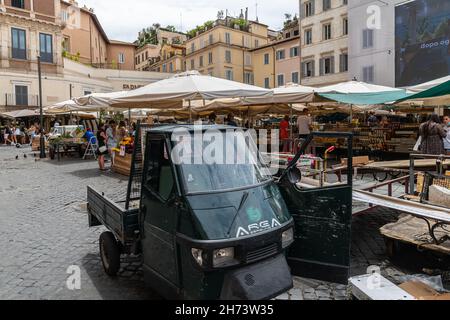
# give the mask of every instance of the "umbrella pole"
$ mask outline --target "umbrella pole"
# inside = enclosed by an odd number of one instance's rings
[[[192,123],[192,111],[191,104],[191,100],[188,100],[189,112],[189,119],[191,125]]]
[[[350,116],[349,121],[351,125],[353,118],[353,106],[354,105],[350,104]]]
[[[293,105],[291,104],[289,104],[290,112],[290,145],[289,150],[292,151],[291,148],[293,145]]]

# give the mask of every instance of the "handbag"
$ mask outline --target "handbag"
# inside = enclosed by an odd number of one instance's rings
[[[105,153],[107,151],[107,147],[105,146],[103,146],[99,148],[99,152],[101,153]]]
[[[419,137],[413,149],[413,151],[419,151],[422,141],[422,136],[419,136]]]

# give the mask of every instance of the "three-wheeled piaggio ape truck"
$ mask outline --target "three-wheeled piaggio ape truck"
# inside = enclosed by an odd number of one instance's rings
[[[259,160],[234,164],[221,164],[198,161],[196,153],[188,154],[195,142],[194,126],[170,126],[148,127],[140,124],[136,136],[131,173],[125,202],[114,202],[88,186],[88,213],[90,226],[104,225],[110,230],[100,235],[100,253],[105,273],[114,277],[120,269],[120,258],[122,254],[142,256],[144,279],[155,292],[168,299],[201,299],[246,300],[271,299],[293,287],[292,274],[346,284],[349,276],[352,181],[351,164],[348,173],[348,183],[315,189],[303,189],[297,186],[302,176],[296,164],[315,135],[340,136],[351,141],[352,135],[323,133],[311,135],[303,144],[299,152],[284,171],[275,178],[265,172],[265,168]],[[236,135],[243,130],[224,126],[202,127],[206,130],[213,129],[226,140],[224,150],[240,155],[244,145],[225,138],[230,132]],[[182,144],[180,155],[192,161],[188,164],[173,155]],[[182,131],[185,135],[175,142],[172,136]]]

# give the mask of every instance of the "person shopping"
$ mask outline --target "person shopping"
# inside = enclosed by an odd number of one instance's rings
[[[445,128],[447,133],[446,137],[443,138],[444,144],[444,148],[446,152],[447,155],[450,155],[450,116],[445,116],[444,119]]]
[[[423,154],[436,155],[441,155],[445,153],[444,146],[444,141],[443,139],[447,136],[447,132],[440,123],[439,117],[436,113],[430,116],[428,121],[422,124],[419,129],[419,133],[421,138],[420,150]]]
[[[106,144],[107,140],[107,138],[105,130],[105,124],[101,123],[98,130],[97,135],[98,146],[99,148],[97,152],[98,156],[98,161],[99,167],[101,171],[107,171],[107,169],[105,169],[105,160],[104,156],[108,153],[108,149]]]

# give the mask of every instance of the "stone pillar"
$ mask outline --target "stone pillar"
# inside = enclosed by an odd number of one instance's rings
[[[1,67],[4,68],[9,68],[9,59],[8,47],[11,46],[10,36],[8,30],[9,32],[9,25],[6,23],[0,23],[0,47]]]
[[[27,48],[28,47],[30,51],[31,69],[33,71],[37,71],[37,57],[39,53],[39,39],[38,30],[34,27],[33,27],[29,29],[29,40],[27,44]]]

